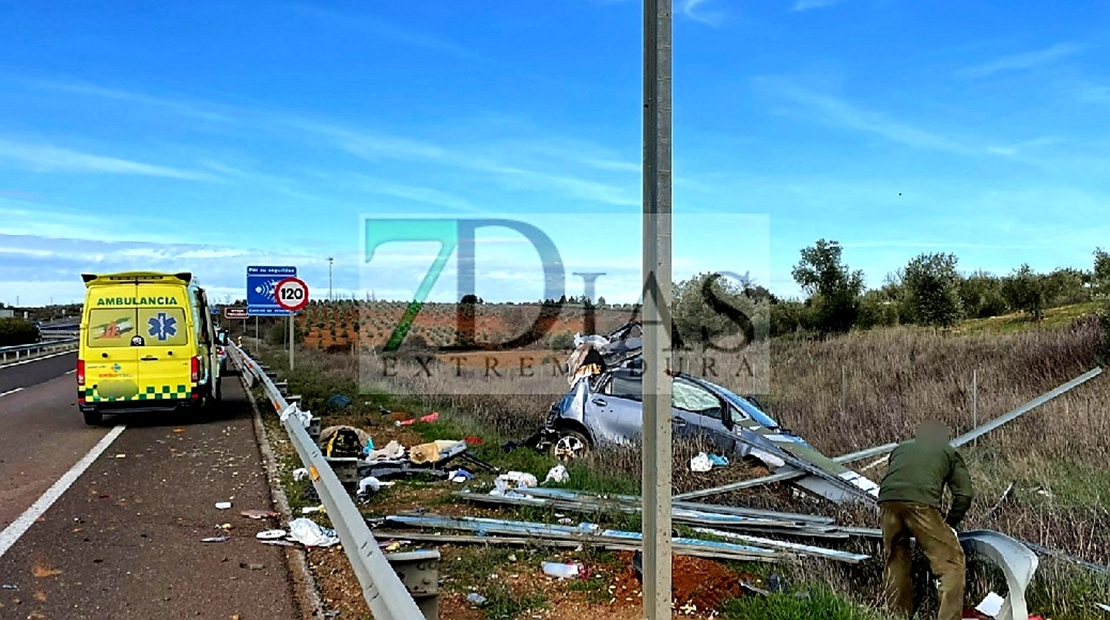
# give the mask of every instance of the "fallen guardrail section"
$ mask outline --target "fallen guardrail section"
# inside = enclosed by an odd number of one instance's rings
[[[273,373],[252,359],[239,346],[229,345],[228,350],[251,387],[260,384],[278,414],[283,425],[310,478],[362,588],[364,597],[375,620],[438,620],[438,551],[429,550],[392,554],[385,554],[372,534],[367,523],[329,462],[322,454],[309,429],[319,436],[319,420],[300,408],[297,397],[287,397],[275,382]]]
[[[51,352],[73,350],[78,348],[78,338],[73,337],[69,337],[65,339],[59,339],[31,344],[5,347],[0,347],[0,364],[6,363],[9,359],[16,360],[25,359]]]

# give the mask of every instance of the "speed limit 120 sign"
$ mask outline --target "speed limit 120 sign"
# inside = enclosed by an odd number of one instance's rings
[[[306,307],[309,301],[309,294],[307,285],[301,280],[295,277],[291,277],[283,280],[278,283],[275,288],[275,296],[277,304],[283,309],[292,312],[298,311]]]

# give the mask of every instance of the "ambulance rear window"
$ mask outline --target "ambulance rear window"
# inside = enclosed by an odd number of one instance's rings
[[[136,334],[137,313],[135,309],[120,309],[94,309],[90,311],[87,336],[88,340],[88,346],[100,348],[130,346],[132,337]]]
[[[136,308],[124,309],[93,309],[90,313],[88,335],[88,346],[98,348],[141,346],[179,346],[187,344],[189,340],[184,308]]]

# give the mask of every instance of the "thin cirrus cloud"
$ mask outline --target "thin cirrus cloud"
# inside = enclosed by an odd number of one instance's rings
[[[51,145],[0,139],[0,159],[24,168],[39,172],[48,172],[57,171],[118,174],[148,176],[197,181],[211,181],[217,178],[207,173],[160,165],[139,162],[115,157],[85,153]]]
[[[794,4],[791,10],[795,12],[802,12],[815,9],[832,7],[840,4],[845,0],[797,0]]]
[[[719,26],[722,22],[724,18],[723,12],[709,9],[707,6],[712,0],[680,0],[679,9],[683,15],[692,20],[711,26]]]
[[[1060,43],[1047,48],[1003,56],[984,63],[962,69],[959,74],[968,78],[982,78],[1005,72],[1023,71],[1035,69],[1050,65],[1064,58],[1080,53],[1084,49],[1082,46],[1070,43]]]
[[[755,82],[756,87],[799,106],[817,120],[833,126],[875,134],[894,142],[920,149],[932,150],[964,155],[973,155],[984,151],[956,139],[892,119],[881,113],[869,110],[840,98],[806,89],[790,82],[781,79],[757,78]]]
[[[285,4],[287,9],[329,28],[341,29],[358,34],[369,40],[388,39],[412,47],[447,53],[461,58],[478,59],[478,54],[447,39],[424,31],[410,28],[374,17],[365,13],[343,12],[297,2]]]

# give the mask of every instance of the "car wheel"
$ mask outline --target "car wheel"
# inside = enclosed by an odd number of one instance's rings
[[[98,411],[84,411],[83,415],[85,423],[90,426],[97,426],[101,424],[103,420],[103,414]]]
[[[567,461],[576,460],[582,458],[588,454],[590,450],[589,442],[585,435],[577,431],[566,429],[558,431],[558,437],[552,445],[552,455],[561,461]]]

